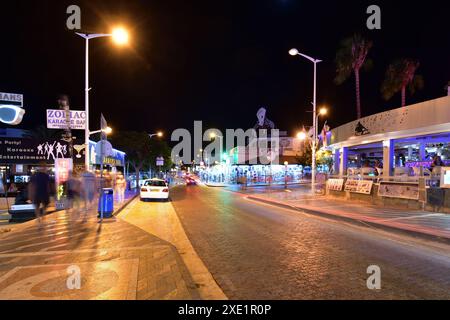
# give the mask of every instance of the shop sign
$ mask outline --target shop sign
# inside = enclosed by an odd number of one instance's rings
[[[15,105],[22,107],[23,107],[23,95],[21,94],[8,93],[0,92],[0,104]]]
[[[69,176],[69,172],[73,170],[73,160],[69,158],[65,158],[67,159],[56,159],[55,162],[55,181],[57,185],[60,185],[68,181]]]
[[[57,159],[70,157],[69,147],[69,143],[63,140],[41,140],[22,138],[0,138],[0,163],[18,163],[22,164],[27,163],[36,163],[40,162],[53,163]]]
[[[162,157],[157,157],[156,160],[156,166],[164,166],[164,158]]]
[[[344,183],[344,179],[328,179],[327,184],[327,188],[328,190],[337,191],[342,191]]]
[[[360,180],[348,179],[345,184],[345,191],[351,192],[354,193],[366,194],[370,194],[372,189],[373,183],[373,181],[369,180]]]
[[[396,198],[408,199],[417,200],[419,199],[419,183],[397,182],[380,182],[379,190],[378,191],[378,195],[383,197]]]
[[[95,150],[96,154],[100,156],[102,155],[105,157],[113,155],[113,149],[111,143],[106,140],[102,140],[98,142],[97,142],[95,146]]]
[[[21,94],[8,93],[0,92],[0,122],[10,125],[17,125],[21,123],[25,113],[25,109],[23,109],[23,95]]]
[[[66,112],[65,110],[58,110],[49,109],[47,112],[47,129],[67,129],[68,125],[67,123]],[[86,111],[78,111],[70,110],[70,129],[75,130],[85,130],[86,116]]]

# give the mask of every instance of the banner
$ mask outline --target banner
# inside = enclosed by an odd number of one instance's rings
[[[342,191],[344,182],[344,179],[329,179],[327,182],[327,188],[328,190],[337,191]]]
[[[396,198],[408,199],[417,200],[419,199],[419,187],[418,183],[398,182],[389,182],[380,182],[379,190],[378,195],[383,197]]]
[[[66,110],[58,110],[48,109],[47,112],[47,129],[67,129]],[[70,110],[70,129],[77,130],[84,130],[85,126],[86,112],[84,111],[78,111]]]
[[[348,179],[346,182],[345,187],[345,191],[351,192],[353,193],[370,194],[372,189],[373,183],[373,181],[365,180],[360,180]]]
[[[29,138],[0,138],[0,163],[36,164],[42,162],[53,164],[55,159],[64,158],[70,158],[69,143],[63,140],[52,139],[44,140],[40,140]]]

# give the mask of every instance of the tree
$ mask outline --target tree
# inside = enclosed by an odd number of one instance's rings
[[[325,165],[329,168],[328,169],[330,173],[332,168],[333,162],[333,156],[331,151],[330,150],[326,150],[320,149],[322,150],[318,150],[316,154],[317,165]]]
[[[148,164],[151,169],[155,171],[160,170],[165,171],[169,170],[172,166],[171,155],[171,150],[166,141],[158,139],[151,139],[150,146],[150,155]],[[156,160],[159,156],[164,158],[164,165],[160,168],[156,166]]]
[[[335,61],[336,63],[336,74],[335,83],[339,85],[348,79],[351,75],[353,73],[355,77],[356,93],[356,103],[357,119],[361,118],[360,82],[360,69],[366,70],[370,69],[373,61],[367,58],[368,53],[374,43],[364,38],[360,34],[356,34],[351,37],[344,39],[341,43],[340,47],[337,52]]]
[[[420,64],[417,60],[403,58],[395,61],[388,66],[383,84],[382,83],[381,91],[385,100],[391,99],[397,92],[401,91],[401,105],[403,108],[406,104],[406,90],[407,86],[411,94],[413,94],[419,89],[423,88],[424,84],[422,76],[415,74]]]
[[[134,168],[136,176],[136,186],[139,187],[140,173],[146,164],[150,162],[151,156],[151,140],[149,136],[146,132],[127,131],[117,132],[112,141],[114,146],[126,153],[127,162]]]
[[[312,148],[310,143],[306,142],[305,145],[305,147],[303,153],[299,156],[296,157],[297,163],[303,166],[311,166],[312,164]]]

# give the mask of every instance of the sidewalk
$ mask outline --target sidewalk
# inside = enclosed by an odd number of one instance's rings
[[[294,188],[290,188],[286,190],[277,189],[241,190],[230,188],[231,191],[247,194],[249,199],[319,215],[351,222],[408,234],[414,236],[426,238],[432,240],[450,243],[450,214],[429,212],[419,210],[388,208],[365,204],[332,199],[322,196],[311,195],[309,186]]]
[[[200,299],[196,285],[176,249],[173,245],[131,224],[116,216],[99,223],[96,210],[92,210],[86,220],[76,215],[71,215],[64,211],[53,213],[46,216],[43,224],[39,225],[34,221],[12,226],[11,231],[0,234],[0,299],[34,299],[75,300],[102,299],[114,300],[155,299]],[[116,212],[124,209],[127,204],[117,205]],[[135,195],[127,194],[128,202]],[[73,287],[79,279],[80,288]]]

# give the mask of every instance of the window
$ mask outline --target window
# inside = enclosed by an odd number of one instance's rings
[[[166,187],[166,183],[164,181],[156,180],[149,180],[151,181],[146,181],[144,185],[146,186],[161,187]]]

